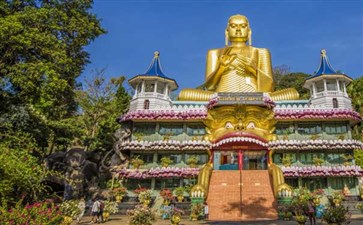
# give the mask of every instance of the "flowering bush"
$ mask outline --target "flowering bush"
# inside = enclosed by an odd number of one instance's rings
[[[28,204],[24,206],[22,204],[22,200],[17,202],[15,206],[9,209],[3,206],[0,206],[0,224],[5,225],[37,225],[41,224],[46,225],[58,225],[62,223],[63,217],[59,208],[49,201],[40,202],[36,202],[32,204]]]
[[[274,141],[270,141],[268,144],[269,149],[274,150],[295,150],[293,151],[300,150],[323,150],[327,149],[331,150],[344,149],[348,150],[349,149],[353,150],[358,149],[363,149],[363,144],[361,141],[353,140],[278,140]]]
[[[188,178],[197,176],[199,172],[199,168],[185,168],[169,167],[165,168],[152,168],[151,169],[142,171],[138,170],[129,170],[123,169],[119,171],[118,172],[120,177],[131,178],[137,178],[141,179],[157,177],[158,178],[179,177],[184,178]]]
[[[340,118],[356,120],[360,121],[361,120],[361,116],[356,112],[352,110],[346,109],[315,109],[312,108],[308,109],[297,110],[289,109],[276,109],[274,110],[275,114],[275,119],[280,120],[288,120],[295,119],[299,120],[306,119],[325,119]]]
[[[135,207],[135,209],[127,211],[127,215],[130,217],[129,224],[130,225],[151,225],[155,220],[156,222],[156,213],[151,209],[150,208],[143,205],[139,205]]]
[[[74,218],[80,214],[80,210],[78,206],[78,201],[74,200],[69,200],[61,203],[59,208],[63,215]]]
[[[172,200],[173,198],[173,196],[171,190],[167,189],[164,189],[160,191],[160,196],[165,200]]]
[[[163,120],[178,119],[182,120],[199,119],[205,119],[207,116],[207,112],[205,108],[203,109],[190,109],[181,111],[165,110],[142,110],[130,111],[119,119],[120,121],[135,120]]]
[[[345,176],[361,176],[363,175],[363,171],[361,167],[359,166],[355,166],[351,165],[353,166],[296,166],[286,167],[282,166],[281,169],[283,172],[285,177],[306,177],[317,176],[321,177],[334,176],[344,177]]]
[[[210,149],[211,145],[211,143],[207,141],[199,140],[177,141],[179,140],[170,140],[148,141],[137,141],[133,140],[135,141],[127,141],[123,142],[118,146],[122,149],[133,150],[151,150],[149,151],[156,150],[179,150],[181,151],[190,150],[197,151],[195,150],[201,151],[205,151]]]

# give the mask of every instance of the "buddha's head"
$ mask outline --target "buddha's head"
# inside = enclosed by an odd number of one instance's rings
[[[246,43],[248,40],[250,45],[251,45],[251,34],[252,32],[250,28],[248,20],[245,16],[237,14],[230,17],[228,21],[227,27],[225,32],[226,36],[226,45],[228,45],[228,41],[232,42],[241,42]]]

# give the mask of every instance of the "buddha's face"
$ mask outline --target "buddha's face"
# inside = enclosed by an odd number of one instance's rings
[[[246,42],[248,39],[249,32],[250,30],[247,18],[246,18],[242,16],[237,16],[239,17],[231,17],[228,24],[227,29],[228,36],[230,41],[233,42],[235,41],[240,42]]]

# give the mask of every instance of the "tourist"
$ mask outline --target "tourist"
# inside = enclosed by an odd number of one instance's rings
[[[85,202],[84,197],[82,197],[79,202],[78,205],[78,207],[80,211],[79,215],[77,217],[77,224],[79,224],[84,214],[85,210],[85,206],[86,206]]]
[[[98,216],[99,218],[100,207],[100,201],[97,199],[96,198],[92,206],[91,213],[92,218],[91,219],[91,223],[97,223],[99,220]]]
[[[316,212],[314,204],[312,199],[309,199],[308,204],[308,218],[309,216],[310,225],[316,225],[315,210]]]
[[[104,208],[105,204],[104,206],[104,201],[101,199],[99,199],[100,205],[100,209],[98,215],[99,222],[103,223],[104,221],[103,214]]]

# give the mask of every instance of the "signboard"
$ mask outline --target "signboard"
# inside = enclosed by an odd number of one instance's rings
[[[263,97],[263,93],[261,92],[221,92],[219,93],[218,94],[218,101],[217,105],[232,105],[236,104],[245,105],[264,105]]]

